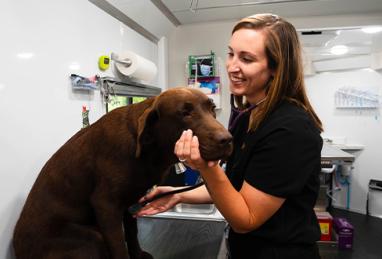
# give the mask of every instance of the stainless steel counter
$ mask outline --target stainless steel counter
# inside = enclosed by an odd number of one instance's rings
[[[224,217],[220,213],[213,204],[182,204],[182,203],[175,206],[172,210],[154,215],[145,217],[162,218],[166,218],[187,219],[191,220],[212,221],[225,221]]]

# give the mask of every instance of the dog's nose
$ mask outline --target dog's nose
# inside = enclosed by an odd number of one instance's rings
[[[232,141],[232,135],[228,132],[221,132],[216,135],[216,137],[218,142],[221,146],[225,146],[231,143]]]

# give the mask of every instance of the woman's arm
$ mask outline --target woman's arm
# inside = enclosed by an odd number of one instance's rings
[[[285,200],[285,199],[273,196],[260,191],[244,181],[242,188],[239,192],[233,187],[223,170],[218,165],[213,167],[208,167],[200,171],[202,176],[206,183],[209,192],[216,206],[221,213],[235,232],[244,233],[251,231],[259,227],[269,219],[281,206]]]
[[[138,212],[134,215],[137,216],[152,215],[166,211],[170,209],[179,203],[195,203],[193,204],[202,203],[212,203],[212,200],[205,186],[203,185],[199,187],[192,190],[171,195],[160,198],[149,203]],[[185,188],[183,187],[161,186],[155,188],[150,192],[141,198],[139,202],[143,202],[146,200],[150,199],[159,194],[171,191],[178,189]]]
[[[203,185],[199,187],[190,191],[179,193],[180,198],[180,202],[185,203],[196,204],[211,203],[213,202],[209,193],[207,190],[205,185]]]

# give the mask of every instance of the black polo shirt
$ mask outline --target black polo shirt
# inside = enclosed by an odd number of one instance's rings
[[[318,130],[306,112],[298,106],[284,100],[261,124],[255,132],[247,132],[250,112],[245,113],[238,119],[235,127],[231,130],[234,137],[234,151],[227,163],[226,172],[236,190],[240,190],[244,180],[254,187],[268,194],[286,199],[282,206],[270,219],[257,229],[245,234],[239,234],[230,229],[229,241],[234,243],[240,240],[242,246],[249,246],[252,251],[258,245],[263,246],[268,243],[281,245],[296,244],[313,245],[320,237],[319,225],[313,209],[318,195],[319,184],[320,161],[322,145],[322,139]]]

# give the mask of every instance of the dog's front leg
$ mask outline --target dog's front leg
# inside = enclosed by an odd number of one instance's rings
[[[124,236],[123,225],[123,211],[115,201],[110,197],[105,197],[105,193],[100,191],[95,191],[91,198],[91,202],[93,206],[96,215],[96,219],[101,233],[108,248],[110,255],[110,259],[129,259],[128,251],[126,245]]]
[[[132,259],[153,259],[153,256],[147,252],[142,250],[139,243],[138,238],[138,234],[137,219],[132,217],[129,213],[125,213],[124,218],[124,224],[125,236],[127,244],[128,244],[129,254]]]

